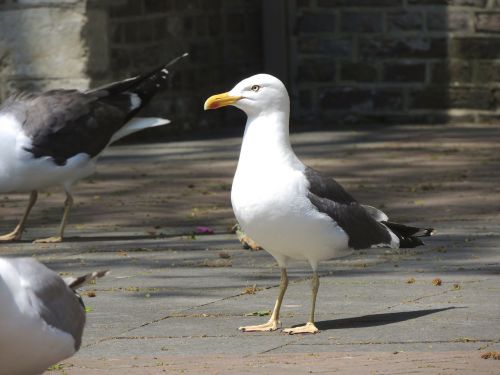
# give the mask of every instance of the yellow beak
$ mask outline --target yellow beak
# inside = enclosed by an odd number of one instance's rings
[[[233,104],[242,98],[241,96],[231,96],[228,92],[220,94],[214,95],[210,97],[205,101],[204,106],[204,110],[215,109],[229,105]]]

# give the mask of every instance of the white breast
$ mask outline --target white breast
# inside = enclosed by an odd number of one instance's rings
[[[49,366],[62,360],[74,354],[74,340],[71,335],[48,325],[37,313],[32,307],[36,303],[36,299],[29,287],[8,263],[0,259],[0,318],[0,375],[19,375],[43,373]]]
[[[0,115],[0,193],[19,192],[35,190],[41,189],[53,185],[64,185],[68,187],[75,181],[90,175],[95,171],[95,159],[90,159],[89,155],[82,153],[70,158],[64,166],[59,166],[54,163],[51,158],[47,157],[34,158],[32,154],[25,150],[31,148],[31,141],[22,131],[22,127],[14,117],[10,115]]]
[[[275,257],[281,263],[286,263],[287,258],[306,259],[315,267],[318,261],[349,254],[347,234],[329,217],[317,211],[307,197],[308,191],[308,182],[303,172],[305,167],[286,144],[282,147],[271,147],[267,144],[250,142],[256,134],[249,133],[248,124],[232,188],[231,199],[236,218],[246,233]],[[269,139],[260,135],[257,139]]]

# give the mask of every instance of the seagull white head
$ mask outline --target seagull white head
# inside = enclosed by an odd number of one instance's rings
[[[285,85],[277,78],[268,74],[258,74],[251,77],[244,79],[228,92],[212,96],[207,99],[204,105],[205,110],[218,108],[230,105],[234,106],[242,110],[249,116],[257,116],[271,112],[289,112],[290,104],[289,97]]]

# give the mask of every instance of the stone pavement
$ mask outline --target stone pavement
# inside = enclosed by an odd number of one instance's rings
[[[76,356],[51,369],[47,374],[269,374],[337,373],[500,374],[500,361],[480,358],[482,353],[500,350],[500,255],[499,250],[500,232],[500,126],[441,126],[433,125],[300,133],[291,137],[298,155],[308,164],[335,177],[360,201],[382,208],[396,221],[433,226],[438,234],[428,240],[425,247],[396,251],[382,249],[362,251],[349,258],[323,262],[316,315],[321,334],[306,336],[287,336],[278,331],[271,333],[240,333],[236,327],[265,321],[276,297],[280,274],[274,261],[265,251],[244,251],[229,230],[234,221],[228,196],[241,138],[112,147],[101,160],[98,174],[76,186],[75,206],[67,232],[68,240],[62,244],[32,245],[32,239],[53,234],[58,227],[64,196],[57,188],[42,195],[32,214],[23,243],[0,245],[0,256],[34,256],[61,274],[75,274],[106,268],[113,273],[81,291],[89,311],[83,346]],[[284,327],[306,322],[310,305],[309,266],[297,261],[289,271],[291,282],[283,303],[282,322]],[[1,232],[13,228],[28,199],[19,193],[1,198]],[[196,234],[199,225],[214,229],[213,235]]]

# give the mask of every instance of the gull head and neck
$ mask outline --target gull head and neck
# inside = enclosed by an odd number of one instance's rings
[[[285,85],[277,78],[268,74],[257,74],[241,81],[232,89],[225,93],[214,95],[207,99],[204,105],[204,110],[215,109],[230,105],[238,108],[246,113],[247,119],[241,154],[254,154],[259,153],[259,159],[275,156],[281,156],[290,157],[291,149],[289,138],[289,124],[290,102]]]

